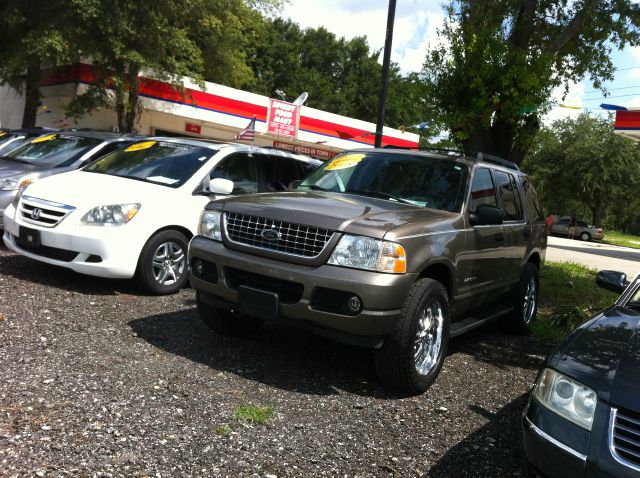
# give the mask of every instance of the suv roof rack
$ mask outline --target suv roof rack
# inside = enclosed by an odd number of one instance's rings
[[[520,171],[519,167],[515,163],[496,156],[481,152],[478,152],[476,156],[476,161],[486,162],[502,166],[513,170]]]

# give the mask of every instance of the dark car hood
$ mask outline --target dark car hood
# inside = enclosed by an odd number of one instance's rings
[[[595,390],[600,398],[613,405],[640,412],[640,311],[619,307],[612,307],[578,329],[553,352],[549,360],[549,365]]]
[[[35,171],[40,171],[42,168],[32,164],[22,163],[4,159],[0,158],[0,177],[2,178],[29,173]]]
[[[355,195],[316,191],[291,191],[287,192],[256,194],[241,196],[215,201],[209,204],[208,208],[247,214],[320,227],[332,230],[378,238],[382,238],[387,231],[411,222],[424,221],[442,222],[443,219],[454,218],[452,213],[386,200]]]

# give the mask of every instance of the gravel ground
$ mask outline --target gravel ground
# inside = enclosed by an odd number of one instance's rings
[[[526,395],[548,349],[533,339],[503,335],[497,326],[482,329],[453,342],[443,370],[435,385],[422,396],[406,398],[384,391],[374,377],[370,351],[340,345],[298,330],[267,328],[247,339],[221,338],[207,329],[197,318],[192,289],[164,298],[142,296],[130,282],[95,279],[31,261],[0,248],[0,471],[1,476],[209,477],[368,476],[488,477],[524,475],[521,467],[519,417],[526,402]],[[254,425],[234,419],[235,409],[249,404],[273,407],[273,416],[266,424]]]

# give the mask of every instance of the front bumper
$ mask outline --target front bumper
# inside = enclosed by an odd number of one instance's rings
[[[203,302],[212,302],[211,297],[222,305],[227,304],[232,307],[238,302],[238,292],[230,282],[230,270],[246,271],[260,276],[301,286],[301,296],[292,303],[279,303],[278,313],[279,319],[288,319],[289,323],[302,326],[306,324],[355,336],[368,337],[384,337],[393,331],[401,314],[402,305],[411,286],[417,278],[417,274],[388,274],[344,268],[325,264],[317,267],[299,265],[249,254],[226,248],[223,244],[197,235],[192,239],[189,249],[189,264],[193,263],[194,259],[199,259],[215,265],[217,280],[204,280],[190,273],[191,286],[203,296]],[[363,308],[357,315],[347,315],[319,310],[313,301],[319,289],[331,289],[357,295],[361,299]]]
[[[10,191],[0,191],[0,230],[4,229],[3,218],[5,209],[10,205],[14,198],[17,193],[17,190]]]
[[[89,226],[78,224],[71,215],[53,229],[23,222],[16,216],[14,207],[9,205],[4,216],[4,232],[3,239],[6,246],[11,250],[32,259],[73,270],[80,273],[99,277],[128,279],[134,277],[140,251],[146,239],[140,241],[130,224],[119,227],[107,227]],[[28,250],[18,245],[16,239],[19,235],[20,226],[38,230],[42,247]]]

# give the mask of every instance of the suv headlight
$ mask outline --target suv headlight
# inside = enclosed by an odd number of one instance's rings
[[[329,264],[346,267],[369,270],[388,273],[406,273],[406,254],[403,246],[389,241],[382,241],[363,236],[344,235],[340,240],[333,252],[328,262]]]
[[[134,203],[132,204],[125,204],[98,206],[92,209],[83,216],[81,222],[93,225],[109,226],[126,224],[134,218],[142,205],[138,203]]]
[[[18,177],[11,177],[0,179],[0,190],[5,191],[18,190],[25,187],[32,182],[32,179],[28,177],[16,176]]]
[[[597,401],[597,395],[595,391],[564,375],[551,369],[544,369],[537,381],[532,395],[545,407],[566,419],[590,431],[591,429]]]
[[[198,230],[198,234],[215,240],[221,241],[222,239],[221,231],[222,213],[218,211],[205,210],[201,215],[200,223]]]

